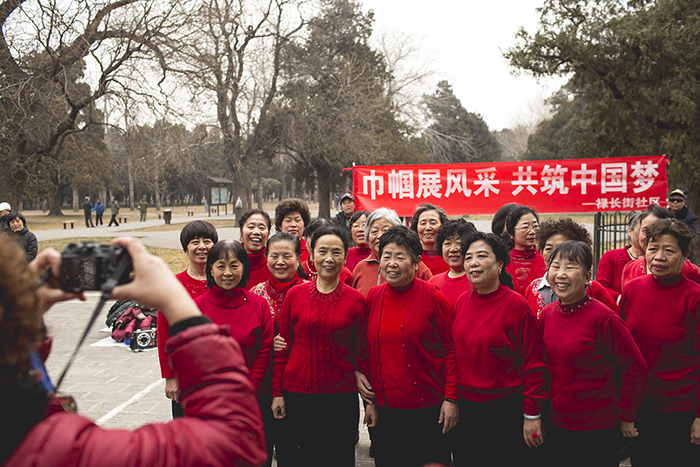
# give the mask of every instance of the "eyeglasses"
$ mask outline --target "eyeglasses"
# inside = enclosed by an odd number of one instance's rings
[[[673,199],[668,199],[668,202],[673,203],[680,203],[686,201],[683,199],[675,198]]]
[[[539,227],[538,224],[533,224],[529,225],[525,224],[515,228],[515,230],[517,230],[523,232],[527,232],[531,230],[535,230],[535,232],[538,228]]]

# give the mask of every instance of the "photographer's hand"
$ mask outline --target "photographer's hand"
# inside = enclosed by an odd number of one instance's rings
[[[132,282],[114,287],[110,298],[135,300],[144,305],[161,311],[171,326],[183,320],[202,315],[188,293],[176,278],[162,259],[149,254],[144,246],[138,239],[131,237],[120,237],[112,240],[112,244],[121,246],[126,248],[131,256],[134,274]]]
[[[77,293],[67,292],[60,290],[60,280],[61,254],[52,248],[48,248],[40,252],[38,255],[28,266],[34,275],[39,287],[37,291],[40,305],[40,310],[43,314],[55,303],[77,298],[84,301],[85,297],[83,292]]]

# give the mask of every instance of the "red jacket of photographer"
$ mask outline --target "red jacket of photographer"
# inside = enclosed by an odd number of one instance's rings
[[[261,466],[266,460],[265,441],[260,413],[246,364],[239,345],[230,336],[228,328],[210,324],[200,324],[173,334],[167,345],[167,350],[181,390],[181,401],[187,416],[166,423],[150,424],[133,431],[103,429],[90,420],[75,413],[60,411],[49,415],[32,428],[4,465],[8,467],[21,466],[165,466]]]

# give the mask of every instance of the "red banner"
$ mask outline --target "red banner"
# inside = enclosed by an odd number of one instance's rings
[[[583,159],[479,163],[381,166],[353,166],[355,203],[358,210],[373,211],[381,206],[391,208],[401,216],[412,216],[418,204],[429,203],[439,205],[450,215],[494,214],[502,205],[512,202],[532,206],[540,213],[565,213],[642,210],[652,203],[665,205],[667,190],[666,166],[668,162],[665,156],[646,156],[599,159]]]

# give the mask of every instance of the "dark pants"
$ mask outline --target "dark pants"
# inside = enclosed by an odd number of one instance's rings
[[[546,454],[546,466],[556,467],[564,465],[572,467],[617,467],[620,461],[619,456],[619,448],[620,430],[619,426],[605,429],[582,431],[573,431],[547,425],[545,435],[546,443],[538,449],[543,449]]]
[[[294,436],[290,427],[289,418],[275,419],[272,413],[271,407],[272,399],[271,390],[269,390],[258,398],[264,426],[267,443],[268,460],[264,467],[270,467],[272,463],[273,453],[273,447],[276,454],[277,466],[282,467],[293,465],[298,461],[298,446],[291,440]]]
[[[171,401],[172,403],[172,410],[173,418],[184,417],[184,410],[181,405],[177,402],[175,401]]]
[[[97,214],[96,212],[95,217],[95,225],[103,225],[103,221],[102,218],[103,214]]]
[[[448,435],[442,435],[442,424],[438,424],[441,404],[418,409],[405,409],[379,408],[377,425],[373,431],[373,437],[375,460],[376,467],[418,467],[433,462],[449,466],[451,462]]]
[[[695,445],[690,442],[690,428],[696,416],[695,411],[677,413],[652,411],[643,404],[638,413],[635,425],[639,432],[638,436],[630,440],[629,447],[633,467],[684,466],[700,466],[700,446]]]
[[[455,436],[459,438],[454,444],[453,450],[455,467],[482,467],[541,466],[542,453],[536,451],[542,448],[529,448],[523,438],[523,398],[521,393],[503,398],[484,402],[474,402],[468,401],[462,397],[460,401],[460,418],[461,422],[456,429]]]
[[[302,394],[285,392],[284,396],[289,430],[286,434],[298,448],[296,459],[291,459],[279,467],[326,467],[331,465],[335,467],[355,467],[355,440],[359,419],[359,403],[357,393],[315,394]]]
[[[117,215],[119,214],[112,214],[110,221],[108,225],[109,226],[110,226],[114,223],[117,226],[119,226],[119,224],[117,221]]]
[[[85,213],[85,219],[86,227],[94,227],[94,225],[92,222],[92,217],[91,213]]]

